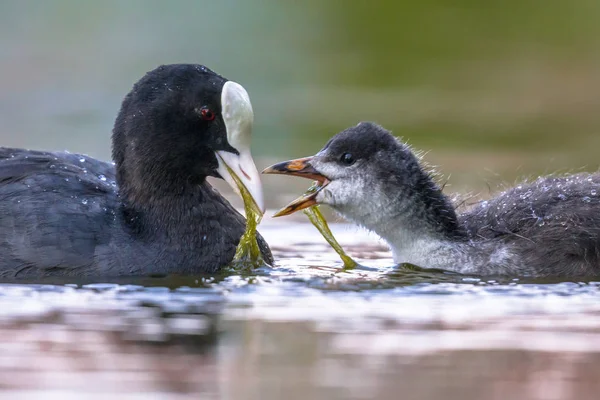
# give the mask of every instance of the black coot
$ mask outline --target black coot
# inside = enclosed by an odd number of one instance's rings
[[[455,207],[409,147],[376,124],[364,122],[335,135],[318,154],[312,157],[280,163],[266,169],[264,173],[284,173],[319,180],[319,190],[293,203],[279,214],[284,215],[317,203],[327,204],[348,219],[377,233],[391,246],[396,263],[407,262],[423,267],[436,268],[468,274],[564,277],[566,276],[600,276],[600,174],[581,173],[572,175],[543,177],[507,190],[491,200],[480,202],[461,214],[457,214]]]
[[[0,275],[4,278],[37,278],[47,276],[104,277],[212,273],[230,263],[245,226],[245,219],[205,180],[209,175],[234,183],[226,165],[242,181],[258,205],[263,209],[262,186],[249,149],[253,114],[247,92],[238,84],[222,77],[202,65],[161,65],[144,76],[124,99],[113,130],[113,164],[77,154],[0,148]],[[267,243],[259,236],[259,244],[266,261],[273,262]]]

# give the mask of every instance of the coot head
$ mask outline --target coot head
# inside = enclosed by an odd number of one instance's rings
[[[387,182],[393,179],[396,187],[403,191],[411,191],[416,182],[414,182],[415,175],[409,172],[418,167],[418,162],[407,146],[397,140],[386,130],[378,125],[368,122],[363,122],[337,134],[314,156],[276,164],[264,170],[262,173],[294,175],[316,180],[319,184],[310,193],[279,212],[277,215],[285,215],[318,203],[326,204],[338,209],[352,213],[354,209],[365,207],[365,200],[381,199]]]
[[[390,224],[390,220],[400,218],[408,229],[428,235],[461,236],[455,209],[448,198],[442,195],[440,187],[431,178],[430,173],[422,168],[416,155],[411,151],[410,147],[393,136],[389,131],[372,122],[362,122],[337,134],[315,156],[278,163],[264,170],[263,173],[294,175],[316,180],[316,187],[278,212],[275,216],[287,215],[304,208],[317,204],[327,204],[347,218],[368,228],[375,230],[386,229]]]
[[[209,176],[222,178],[237,190],[233,174],[247,189],[260,209],[264,210],[263,195],[259,175],[250,153],[250,144],[253,121],[253,111],[248,94],[240,84],[228,80],[204,66],[186,64],[162,65],[149,72],[137,82],[124,100],[113,130],[113,156],[116,166],[120,195],[131,204],[143,204],[168,195],[183,195],[191,185],[201,184]]]

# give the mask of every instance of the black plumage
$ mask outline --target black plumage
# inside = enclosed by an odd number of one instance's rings
[[[206,176],[218,176],[215,150],[237,152],[228,142],[224,124],[220,114],[221,90],[227,80],[204,66],[181,64],[161,66],[145,75],[125,98],[113,129],[113,156],[115,164],[100,161],[84,155],[61,152],[46,152],[4,148],[0,149],[0,276],[6,279],[52,276],[103,277],[212,273],[230,263],[245,226],[245,220],[206,180]],[[199,117],[199,107],[209,107],[216,116],[211,122]],[[272,262],[271,250],[259,235],[259,245],[267,262]]]
[[[380,126],[370,122],[363,122],[337,134],[313,157],[279,163],[267,169],[267,173],[285,173],[296,175],[310,171],[311,177],[323,176],[321,189],[313,196],[316,202],[329,205],[346,218],[379,234],[391,246],[396,262],[407,262],[426,268],[438,268],[467,274],[560,277],[600,276],[600,173],[588,173],[542,177],[532,182],[526,182],[458,212],[453,203],[410,147]],[[299,171],[300,160],[305,167]]]

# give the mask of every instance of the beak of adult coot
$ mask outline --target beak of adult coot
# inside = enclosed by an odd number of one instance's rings
[[[283,162],[275,164],[265,169],[262,174],[283,174],[302,177],[315,180],[315,183],[301,196],[290,203],[285,207],[274,214],[274,217],[288,215],[300,210],[316,205],[317,203],[316,197],[321,190],[329,184],[330,180],[312,167],[311,163],[312,157],[307,157]]]
[[[221,150],[216,152],[219,165],[217,172],[235,191],[241,195],[245,202],[251,199],[255,208],[261,215],[265,212],[264,198],[261,180],[250,151],[251,136],[253,121],[253,111],[248,94],[242,86],[229,80],[224,85],[221,96],[222,114],[226,129],[228,142],[239,154]]]

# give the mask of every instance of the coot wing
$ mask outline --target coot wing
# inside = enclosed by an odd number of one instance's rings
[[[117,199],[114,168],[112,164],[93,159],[79,154],[42,152],[19,149],[0,148],[0,276],[9,277],[50,275],[54,269],[74,269],[95,264],[95,255],[97,247],[107,243],[110,238],[110,229],[114,222]],[[69,274],[63,270],[60,275]]]
[[[523,263],[539,274],[556,275],[596,275],[600,267],[600,174],[581,173],[576,175],[540,178],[535,181],[512,188],[490,200],[481,202],[461,216],[461,221],[471,239],[486,241],[499,241],[511,244],[512,251],[522,255]]]

